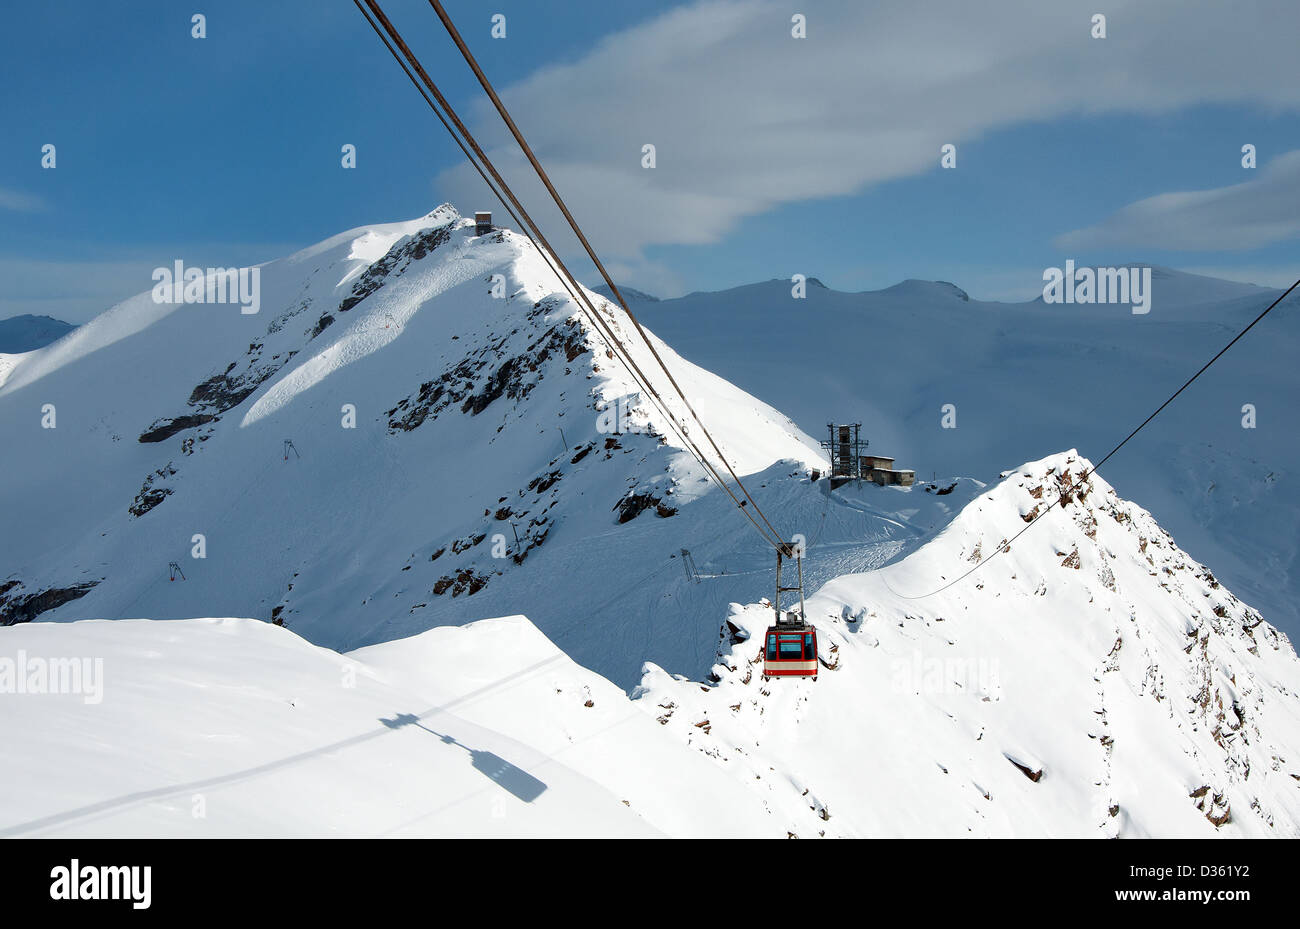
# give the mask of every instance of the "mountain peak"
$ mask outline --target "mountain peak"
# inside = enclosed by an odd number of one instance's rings
[[[77,327],[72,324],[44,315],[24,314],[0,320],[0,354],[21,354],[41,348],[55,341]]]
[[[873,293],[909,299],[931,299],[948,300],[953,299],[969,303],[970,296],[955,284],[945,281],[930,281],[915,279],[907,279],[899,283]]]
[[[15,358],[0,392],[0,429],[19,429],[29,410],[17,394],[38,381],[58,410],[62,453],[53,465],[35,445],[14,457],[1,506],[28,531],[0,536],[0,562],[17,567],[0,592],[0,623],[38,619],[212,614],[251,615],[287,623],[324,645],[351,646],[480,616],[484,601],[508,602],[536,580],[536,563],[559,565],[594,538],[635,561],[641,525],[668,522],[688,503],[711,494],[706,474],[663,413],[626,370],[601,330],[612,330],[643,372],[658,366],[624,315],[593,295],[603,325],[594,326],[526,238],[505,228],[476,236],[473,222],[444,206],[415,220],[353,229],[260,268],[261,310],[251,315],[230,304],[159,303],[144,293],[101,314],[51,351]],[[798,474],[823,465],[819,447],[777,411],[685,360],[651,334],[655,348],[742,476],[780,465]],[[612,653],[571,625],[570,596],[530,610],[534,622],[568,648],[596,650],[601,671],[629,679],[643,657]],[[184,587],[157,587],[158,571],[176,557],[167,539],[237,532],[242,542],[185,569]],[[363,563],[339,571],[337,519],[352,508],[347,545],[368,551]],[[605,570],[589,553],[559,573],[570,580]],[[67,502],[56,519],[31,510],[54,495]],[[687,415],[660,375],[650,375],[679,419]],[[87,482],[77,477],[92,458],[103,481]],[[666,656],[678,661],[686,644],[669,641]]]
[[[655,303],[660,302],[660,298],[625,285],[619,285],[619,291],[629,304],[640,303]],[[613,300],[613,293],[607,284],[602,283],[590,288],[591,291],[609,300]]]
[[[1057,496],[1091,470],[1091,464],[1072,450],[1025,464],[974,496],[933,540],[887,568],[837,577],[806,600],[806,615],[818,625],[820,680],[805,692],[763,682],[761,646],[771,606],[733,604],[722,633],[712,686],[704,689],[649,665],[638,696],[661,713],[660,722],[687,742],[705,719],[709,738],[698,747],[752,787],[790,758],[800,760],[792,791],[782,774],[761,788],[776,809],[823,834],[917,837],[930,835],[1263,836],[1300,834],[1300,804],[1293,781],[1300,773],[1286,747],[1300,737],[1299,661],[1287,638],[1224,588],[1209,570],[1188,556],[1143,508],[1122,499],[1094,473],[1060,504]],[[911,489],[868,488],[873,507]],[[1008,540],[1045,509],[1041,523],[1008,546]],[[889,760],[862,768],[864,758]]]

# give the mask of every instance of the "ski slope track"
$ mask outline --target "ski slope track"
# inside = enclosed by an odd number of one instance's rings
[[[1177,836],[1300,836],[1300,664],[1288,639],[1098,475],[1003,553],[998,549],[1090,465],[1072,450],[981,480],[954,477],[906,488],[828,484],[822,450],[790,418],[656,341],[656,347],[772,522],[806,542],[807,615],[819,628],[820,678],[763,681],[759,644],[770,617],[773,553],[690,456],[526,240],[505,229],[483,235],[446,205],[412,222],[358,228],[261,268],[261,312],[132,298],[38,351],[0,356],[0,429],[8,440],[0,499],[0,738],[8,749],[0,835]],[[60,660],[80,668],[79,686],[48,694],[34,667]],[[634,344],[624,315],[593,293],[608,323]],[[978,564],[975,574],[932,597],[924,595]],[[644,371],[654,368],[646,348],[632,348]]]

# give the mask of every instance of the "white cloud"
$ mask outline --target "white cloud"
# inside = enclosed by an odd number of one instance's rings
[[[1300,59],[1292,47],[1300,26],[1300,5],[1288,2],[1228,5],[1177,0],[1107,0],[1108,39],[1091,39],[1092,0],[1004,0],[995,4],[953,0],[816,3],[808,5],[808,39],[790,38],[791,5],[773,0],[709,0],[679,8],[603,40],[576,62],[545,68],[500,92],[580,222],[604,253],[635,262],[649,245],[715,243],[743,219],[780,205],[848,194],[894,179],[938,170],[939,146],[1029,121],[1111,112],[1156,113],[1200,103],[1245,102],[1277,109],[1300,108]],[[570,241],[557,214],[541,208],[545,195],[486,103],[480,99],[470,112],[481,141],[559,245]],[[456,202],[486,201],[480,179],[465,165],[439,175],[438,188]],[[641,169],[641,145],[656,144],[658,167]]]
[[[0,210],[7,210],[17,212],[35,212],[44,210],[46,206],[45,202],[41,197],[5,188],[0,188]]]
[[[1097,225],[1061,235],[1054,241],[1059,248],[1080,250],[1134,245],[1173,250],[1239,250],[1250,249],[1300,236],[1300,149],[1284,154],[1261,168],[1250,181],[1210,190],[1165,193],[1129,204]]]

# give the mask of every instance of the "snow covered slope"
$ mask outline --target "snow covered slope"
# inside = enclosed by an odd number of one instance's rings
[[[676,515],[709,488],[700,467],[674,441],[570,301],[555,296],[556,282],[526,239],[504,230],[476,237],[473,223],[445,206],[416,221],[353,230],[260,269],[260,313],[242,314],[238,305],[157,303],[146,293],[118,305],[51,346],[18,357],[0,391],[0,433],[12,438],[0,503],[11,530],[0,536],[0,621],[249,616],[283,622],[318,644],[342,650],[526,608],[533,621],[580,662],[632,687],[645,657],[688,669],[708,668],[708,640],[672,632],[713,627],[714,604],[701,602],[663,619],[651,605],[623,605],[652,570],[682,578],[678,551],[732,550],[744,523],[711,494],[689,522]],[[657,346],[740,473],[804,473],[820,464],[820,451],[787,417]]]
[[[574,665],[521,616],[429,632],[414,639],[345,656],[313,646],[286,630],[257,620],[124,621],[26,625],[3,630],[0,660],[25,655],[26,667],[53,658],[99,661],[98,692],[8,694],[0,724],[6,749],[5,790],[0,798],[0,836],[634,836],[715,834],[758,835],[769,829],[757,798],[727,792],[728,777],[698,753],[689,752],[607,681]],[[422,670],[412,679],[405,664]]]
[[[809,283],[804,300],[793,300],[788,278],[637,306],[638,316],[686,357],[783,410],[812,435],[822,439],[827,421],[862,423],[871,448],[924,475],[963,474],[987,480],[1014,464],[1071,446],[1098,460],[1276,297],[1276,291],[1156,267],[1152,272],[1152,305],[1147,315],[1134,315],[1127,305],[1004,304],[974,301],[950,283],[909,281],[875,293],[844,293]],[[1292,636],[1300,631],[1300,501],[1292,466],[1300,457],[1300,433],[1292,426],[1300,395],[1293,360],[1300,352],[1300,295],[1291,296],[1104,467],[1106,476],[1125,497],[1142,502],[1194,557],[1212,565],[1226,583]],[[1254,406],[1256,428],[1243,428],[1243,406]],[[799,374],[772,380],[771,371],[785,371],[797,358]],[[955,428],[944,428],[944,405],[955,407]]]
[[[31,623],[0,630],[0,685],[7,667],[53,659],[88,661],[82,687],[60,694],[6,694],[0,737],[10,750],[0,802],[0,835],[191,835],[1158,836],[1300,836],[1300,662],[1287,641],[1175,546],[1149,515],[1097,480],[966,582],[932,599],[905,599],[986,559],[1087,463],[1069,452],[1024,466],[970,502],[937,538],[890,568],[836,579],[807,601],[822,647],[820,679],[763,681],[757,652],[770,610],[733,604],[721,631],[712,681],[701,684],[648,663],[635,697],[574,663],[521,616],[444,628],[339,655],[265,622],[238,620]]]
[[[712,688],[701,688],[650,665],[639,696],[666,725],[760,793],[798,835],[1151,836],[1300,836],[1300,663],[1289,641],[1223,587],[1209,570],[1186,556],[1144,510],[1119,498],[1100,477],[995,559],[998,548],[1090,465],[1072,452],[1025,465],[972,502],[935,540],[905,559],[880,571],[837,578],[808,601],[808,618],[818,625],[822,669],[818,680],[762,680],[759,642],[772,613],[761,607],[732,605]],[[916,600],[985,559],[988,565],[941,594]]]

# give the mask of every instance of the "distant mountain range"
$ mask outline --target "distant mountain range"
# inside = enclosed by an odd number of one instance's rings
[[[908,280],[880,290],[852,293],[811,285],[796,299],[789,277],[634,306],[641,322],[685,357],[785,413],[809,434],[825,440],[827,422],[858,423],[872,453],[891,456],[922,478],[958,474],[990,481],[1004,469],[1071,446],[1097,461],[1260,312],[1280,291],[1152,266],[1150,312],[1136,315],[1127,304],[1045,304],[1042,298],[1016,303],[980,301],[948,282]],[[1141,502],[1191,555],[1213,566],[1222,581],[1285,631],[1300,631],[1300,508],[1292,484],[1299,443],[1289,415],[1300,400],[1291,360],[1300,349],[1300,327],[1286,303],[1242,340],[1102,469],[1121,495]]]
[[[630,303],[650,303],[659,302],[660,298],[629,287],[620,285],[620,294]],[[608,299],[613,299],[611,290],[608,285],[602,284],[589,289]]]
[[[26,314],[0,320],[0,354],[18,354],[35,350],[51,343],[77,327],[71,324],[48,316]]]

